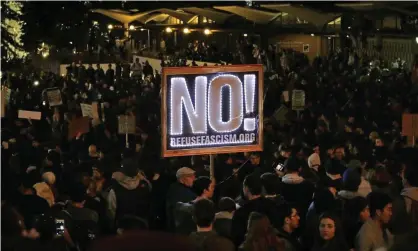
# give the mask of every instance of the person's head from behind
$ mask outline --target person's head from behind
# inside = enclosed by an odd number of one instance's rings
[[[250,161],[252,165],[257,166],[260,164],[260,154],[256,152],[252,153],[251,153],[250,157]]]
[[[108,65],[108,69],[112,69],[112,64],[109,63]]]
[[[251,174],[249,175],[247,175],[243,183],[243,192],[245,197],[250,200],[252,199],[260,196],[262,192],[262,184],[261,180],[257,175]]]
[[[235,202],[232,198],[228,197],[222,197],[219,201],[218,203],[218,207],[219,211],[224,212],[234,213],[236,210],[236,204]]]
[[[326,187],[320,187],[315,191],[314,195],[314,199],[313,199],[316,212],[319,214],[323,213],[326,211],[330,211],[335,209],[336,203],[334,195],[331,188]]]
[[[266,173],[261,176],[261,181],[264,189],[265,195],[275,195],[280,193],[280,189],[279,184],[280,186],[280,181],[278,176],[272,173]]]
[[[188,187],[192,187],[195,180],[196,179],[195,172],[193,169],[186,167],[182,167],[176,172],[176,176],[179,183],[183,184],[183,185]]]
[[[405,168],[402,173],[402,179],[403,185],[405,188],[414,187],[418,187],[418,168],[417,168],[414,166],[409,164],[405,166]]]
[[[353,169],[349,168],[344,172],[343,177],[343,186],[344,190],[350,191],[353,192],[357,192],[361,182],[361,177],[360,173],[357,169]]]
[[[136,58],[135,61],[138,65],[139,63],[139,58]]]
[[[290,234],[294,232],[299,226],[300,221],[300,217],[296,208],[287,203],[286,203],[280,206],[280,216],[279,221],[280,219],[280,224],[282,224],[282,229]]]
[[[203,176],[196,179],[193,184],[193,189],[198,196],[204,198],[208,198],[208,199],[212,198],[214,192],[215,186],[214,182],[208,177]]]
[[[248,235],[252,235],[254,237],[258,237],[263,236],[271,230],[272,228],[269,218],[265,215],[257,212],[252,212],[249,216],[247,224],[247,233]]]
[[[89,156],[91,157],[95,157],[97,154],[97,149],[96,145],[90,145],[88,149]]]
[[[366,222],[370,217],[370,212],[368,204],[367,199],[359,196],[352,199],[348,200],[347,200],[344,206],[344,214],[346,219],[351,221],[360,222]]]
[[[100,69],[101,67],[101,65],[100,64],[96,64],[97,69]]]
[[[249,217],[247,227],[247,232],[246,239],[244,243],[244,250],[282,250],[284,247],[282,242],[278,238],[275,234],[272,226],[268,217],[262,214],[256,212],[252,212]]]
[[[345,238],[343,236],[343,231],[342,226],[338,217],[332,213],[326,212],[320,216],[318,229],[319,231],[319,236],[318,236],[322,243],[330,241],[335,239],[336,240],[341,240],[341,238]]]
[[[373,220],[377,221],[378,222],[383,225],[388,224],[391,219],[392,215],[392,199],[387,194],[380,192],[371,192],[367,197],[370,210],[370,214]]]
[[[296,157],[291,157],[285,161],[284,166],[285,172],[288,174],[294,173],[298,173],[300,172],[302,168],[300,160]]]
[[[215,217],[215,210],[213,202],[207,199],[201,199],[197,201],[196,201],[193,206],[193,219],[198,228],[211,228]]]

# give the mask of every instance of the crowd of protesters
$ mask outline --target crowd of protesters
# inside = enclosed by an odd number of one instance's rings
[[[2,83],[12,90],[2,122],[2,181],[2,250],[163,250],[328,251],[417,250],[418,204],[418,183],[417,152],[401,134],[401,120],[403,112],[418,113],[418,84],[413,82],[410,71],[345,50],[331,53],[326,57],[317,57],[311,64],[305,54],[290,50],[276,50],[273,45],[264,51],[249,42],[241,42],[238,50],[225,63],[240,64],[260,63],[265,65],[264,138],[264,151],[252,153],[220,154],[215,157],[215,179],[209,179],[209,156],[178,157],[164,159],[160,157],[160,96],[161,75],[147,63],[118,63],[104,72],[100,65],[84,67],[81,63],[69,66],[64,76],[48,73],[3,73]],[[100,118],[91,119],[89,132],[69,138],[69,127],[73,118],[82,116],[80,103],[101,103]],[[297,115],[291,108],[290,101],[283,98],[282,92],[303,89],[306,94],[306,108]],[[137,133],[129,135],[127,143],[124,134],[118,134],[118,115],[135,115]],[[55,86],[61,90],[63,105],[51,107],[42,91]],[[17,115],[19,109],[42,112],[41,120],[19,119]],[[289,108],[285,119],[278,121],[273,115],[280,106]],[[174,56],[171,61],[162,61],[162,66],[187,66]]]

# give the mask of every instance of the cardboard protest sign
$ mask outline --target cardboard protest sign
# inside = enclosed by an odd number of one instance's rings
[[[69,126],[69,130],[68,137],[69,140],[77,136],[78,133],[85,134],[83,133],[88,133],[90,129],[90,121],[89,117],[79,117],[81,118],[76,118],[71,121]]]
[[[27,119],[37,120],[41,120],[41,112],[33,111],[19,110],[18,113],[18,118]]]
[[[134,134],[136,130],[136,125],[135,127],[136,121],[135,116],[132,116],[122,115],[118,117],[118,130],[119,134]]]
[[[418,137],[418,114],[408,114],[404,113],[402,119],[402,135],[407,136],[407,144],[410,146],[415,146],[415,142],[417,137]]]
[[[80,105],[82,112],[83,117],[86,117],[93,118],[92,111],[92,105],[88,104],[80,104]]]
[[[273,117],[277,122],[281,125],[289,124],[289,119],[288,121],[287,115],[289,111],[289,110],[286,106],[282,105],[281,107],[274,112]]]
[[[91,106],[91,112],[92,118],[98,119],[100,118],[99,115],[98,104],[97,102],[93,102]]]
[[[58,106],[63,104],[61,95],[61,91],[58,89],[50,89],[46,91],[48,99],[49,104],[51,107],[54,106]]]
[[[305,92],[302,90],[293,90],[292,95],[292,110],[298,111],[306,109],[305,108]]]

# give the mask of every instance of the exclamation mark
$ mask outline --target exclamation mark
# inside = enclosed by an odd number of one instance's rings
[[[255,129],[256,119],[255,121],[254,114],[255,92],[255,83],[256,77],[253,73],[252,75],[244,75],[244,84],[245,106],[245,115],[248,116],[253,116],[248,118],[244,118],[244,130],[247,131],[254,131]]]

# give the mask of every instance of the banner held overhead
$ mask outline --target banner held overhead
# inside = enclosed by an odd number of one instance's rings
[[[162,106],[161,110],[162,120],[162,155],[166,157],[239,152],[262,151],[263,131],[263,70],[262,65],[240,65],[236,66],[183,67],[163,68]]]

